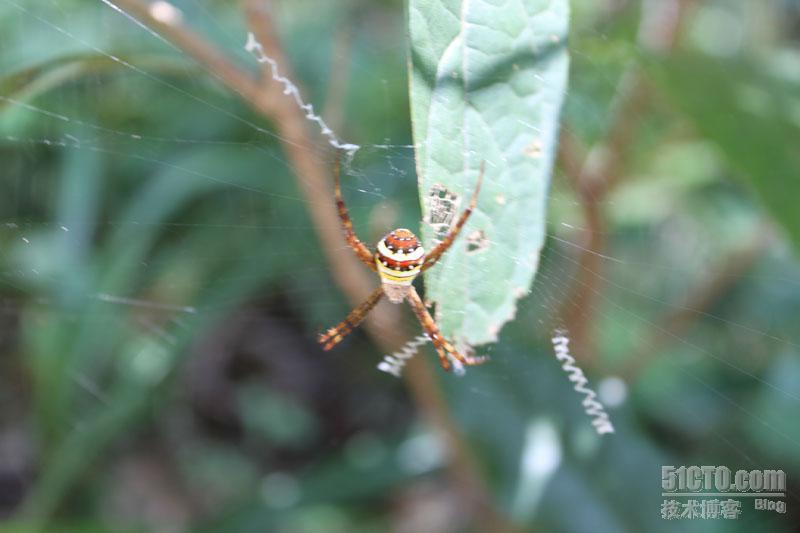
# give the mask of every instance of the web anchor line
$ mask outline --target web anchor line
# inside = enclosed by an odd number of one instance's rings
[[[247,41],[245,45],[245,50],[254,56],[259,63],[265,63],[269,64],[272,79],[280,83],[284,88],[283,93],[292,97],[297,105],[305,114],[305,118],[319,126],[321,134],[327,138],[330,145],[337,149],[345,151],[350,159],[360,149],[360,145],[341,142],[333,131],[315,111],[312,104],[304,102],[297,86],[290,80],[280,74],[277,62],[265,53],[262,45],[252,32],[248,32]]]

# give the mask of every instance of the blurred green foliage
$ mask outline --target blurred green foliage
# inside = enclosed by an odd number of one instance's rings
[[[183,54],[100,2],[1,0],[0,10],[0,490],[1,531],[114,531],[346,532],[470,530],[467,509],[457,500],[443,468],[446,455],[397,380],[374,369],[382,353],[359,331],[334,353],[321,353],[313,339],[321,324],[335,323],[349,310],[320,253],[306,203],[269,124]],[[493,361],[460,379],[440,375],[446,397],[499,504],[525,531],[792,531],[800,510],[800,429],[796,417],[800,402],[800,271],[797,260],[800,95],[797,5],[791,2],[706,1],[693,6],[673,55],[656,57],[636,43],[640,17],[653,2],[573,2],[571,79],[562,126],[588,145],[605,138],[624,73],[643,67],[652,99],[629,151],[626,174],[602,206],[609,220],[606,254],[593,316],[595,360],[578,359],[596,389],[620,391],[607,376],[624,377],[626,401],[609,409],[617,434],[599,439],[549,347],[550,327],[576,276],[583,215],[563,168],[557,168],[548,215],[548,242],[532,292],[489,353]],[[371,241],[391,226],[419,227],[407,98],[405,21],[402,2],[280,2],[275,13],[286,49],[309,101],[343,120],[334,126],[343,138],[364,145],[351,165],[347,198],[358,230]],[[661,465],[695,465],[785,469],[789,483],[788,514],[755,512],[746,501],[739,521],[662,521]],[[238,2],[177,1],[185,21],[248,70],[257,68],[242,49],[246,30]],[[329,98],[336,75],[348,82],[343,102]],[[308,157],[330,159],[321,147],[306,147]]]

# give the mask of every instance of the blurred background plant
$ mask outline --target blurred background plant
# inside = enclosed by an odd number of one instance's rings
[[[459,379],[434,372],[429,346],[415,359],[405,383],[375,369],[385,350],[405,340],[392,325],[375,323],[332,354],[319,351],[314,334],[349,311],[348,298],[373,281],[366,271],[330,268],[329,254],[346,253],[336,226],[320,227],[330,200],[330,156],[321,140],[292,129],[296,114],[242,49],[249,26],[263,32],[271,22],[281,38],[267,44],[343,138],[364,145],[349,168],[348,200],[361,234],[375,240],[391,226],[419,226],[408,111],[403,2],[280,2],[261,12],[257,2],[187,0],[136,13],[137,2],[0,0],[0,224],[0,526],[3,531],[229,531],[233,532],[798,530],[800,460],[800,271],[795,250],[800,238],[800,8],[792,1],[755,2],[750,0],[573,2],[571,76],[548,218],[548,240],[535,285],[497,344],[486,349],[493,361]],[[783,468],[789,476],[788,513],[783,515],[745,510],[736,522],[662,521],[660,465],[722,464],[734,468]],[[616,434],[598,438],[551,351],[553,325],[564,324],[573,336],[573,353],[606,402]],[[465,499],[464,482],[488,495],[480,505]],[[196,32],[191,40],[168,29],[177,23]]]

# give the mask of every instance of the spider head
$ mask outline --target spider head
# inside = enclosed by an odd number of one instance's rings
[[[375,255],[375,260],[385,292],[390,300],[395,303],[402,302],[409,287],[420,272],[425,259],[425,252],[418,238],[409,229],[399,228],[389,233],[378,243]]]

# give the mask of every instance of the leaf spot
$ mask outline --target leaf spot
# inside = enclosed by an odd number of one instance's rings
[[[490,242],[483,230],[476,230],[467,235],[467,254],[473,254],[488,249]]]
[[[182,12],[175,6],[163,0],[159,0],[149,5],[149,12],[152,17],[161,23],[172,26],[179,24],[182,19]]]
[[[437,239],[441,240],[445,237],[453,222],[459,205],[459,196],[447,189],[444,185],[437,183],[432,186],[425,200],[427,215],[425,222],[434,229]]]
[[[525,148],[522,153],[531,158],[540,158],[543,152],[542,144],[541,140],[537,138],[527,146]]]

